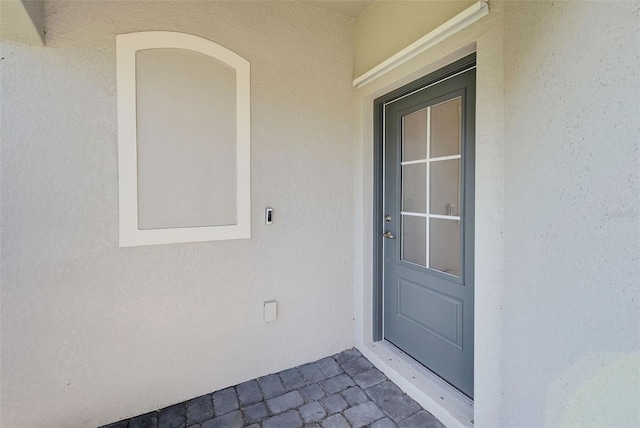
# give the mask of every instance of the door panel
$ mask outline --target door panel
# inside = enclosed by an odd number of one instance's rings
[[[461,349],[462,345],[462,310],[462,301],[451,297],[419,284],[399,279],[398,284],[398,305],[397,312],[399,316],[415,324],[419,328],[428,331],[455,346]]]
[[[467,395],[473,398],[473,239],[475,91],[475,69],[470,69],[446,80],[384,105],[384,208],[386,237],[383,244],[383,309],[383,337],[394,344]]]

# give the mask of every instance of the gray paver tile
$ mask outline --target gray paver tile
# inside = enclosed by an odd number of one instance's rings
[[[350,406],[354,406],[363,402],[367,401],[369,398],[362,389],[357,386],[353,386],[341,392],[341,394],[345,399]]]
[[[180,403],[160,410],[159,415],[158,428],[184,428],[186,425],[186,408],[185,403]]]
[[[361,357],[354,360],[352,360],[343,364],[342,367],[347,374],[353,377],[358,374],[373,368],[373,364],[371,364],[365,357]]]
[[[306,404],[299,409],[300,416],[301,416],[305,423],[317,422],[324,418],[327,414],[322,406],[317,402],[313,402]]]
[[[384,417],[385,415],[381,409],[376,404],[371,401],[367,401],[356,406],[350,408],[345,411],[344,415],[354,428],[360,428],[368,425],[375,421]]]
[[[320,400],[320,402],[326,409],[328,414],[333,414],[341,412],[347,408],[348,404],[341,395],[337,394],[333,394]]]
[[[231,387],[216,392],[212,394],[214,409],[214,414],[217,416],[225,414],[235,410],[239,410],[239,404],[238,399],[235,388]]]
[[[353,379],[362,389],[366,389],[383,381],[388,380],[385,375],[376,368],[373,368],[358,374],[353,377]]]
[[[328,394],[332,394],[343,390],[349,387],[354,385],[352,378],[345,374],[341,374],[321,382],[321,385]]]
[[[272,413],[275,414],[281,413],[291,409],[293,409],[305,403],[299,391],[295,390],[279,396],[267,400],[267,406]]]
[[[353,348],[334,355],[334,359],[340,364],[342,364],[362,356],[362,355],[357,349]]]
[[[263,422],[263,428],[299,428],[303,426],[303,423],[297,411],[292,410],[269,418]]]
[[[236,389],[241,406],[245,406],[256,403],[263,400],[262,394],[256,380],[251,380],[238,385],[237,384]]]
[[[306,382],[310,384],[316,382],[323,381],[326,377],[315,363],[308,363],[298,367],[299,371],[304,378]]]
[[[240,428],[244,427],[244,421],[241,411],[237,410],[230,413],[225,414],[206,421],[202,423],[202,428]]]
[[[240,428],[246,424],[248,428],[356,428],[445,428],[439,421],[404,393],[354,348],[320,360],[256,379],[153,412],[115,423],[101,428]]]
[[[444,425],[437,419],[427,411],[423,410],[409,417],[398,424],[399,428],[413,428],[417,427],[426,428],[444,428]]]
[[[300,391],[306,402],[318,400],[326,395],[324,391],[319,384],[315,383],[302,388]]]
[[[390,419],[389,418],[386,418],[379,420],[371,424],[370,428],[397,428],[397,424]]]
[[[267,399],[283,394],[285,391],[277,374],[272,374],[258,379],[259,386],[265,399]]]
[[[213,407],[213,403],[212,399],[210,395],[206,395],[190,400],[186,404],[187,425],[191,425],[195,423],[200,423],[206,420],[211,419],[214,415]]]
[[[349,424],[343,415],[339,414],[334,415],[329,417],[320,422],[323,428],[351,428]]]
[[[296,368],[293,368],[280,372],[279,375],[286,391],[290,391],[296,389],[298,389],[305,386],[306,384],[302,377]]]
[[[158,417],[157,412],[153,412],[145,414],[130,419],[129,423],[129,427],[134,428],[156,428],[158,424]]]
[[[403,395],[401,396],[397,396],[378,404],[382,409],[393,421],[397,423],[423,409],[421,406],[407,395]]]
[[[268,410],[264,402],[259,402],[254,404],[253,404],[242,409],[243,414],[247,423],[253,423],[258,422],[266,418],[269,414]]]
[[[101,428],[127,428],[129,423],[129,420],[118,421],[120,422],[111,423],[111,424],[100,427]]]
[[[380,403],[386,400],[403,395],[403,393],[393,382],[389,381],[385,381],[365,390],[366,394],[376,403]]]
[[[327,357],[316,362],[316,364],[327,378],[333,377],[343,373],[344,372],[342,368],[333,358]]]

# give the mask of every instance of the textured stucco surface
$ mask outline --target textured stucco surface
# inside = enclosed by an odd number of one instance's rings
[[[131,416],[345,349],[352,341],[351,326],[357,343],[371,341],[372,143],[372,100],[477,48],[475,426],[638,426],[640,321],[639,297],[640,207],[638,143],[639,41],[637,2],[492,2],[490,15],[356,91],[355,118],[352,107],[354,22],[292,3],[49,3],[48,49],[2,44],[2,426],[87,426]],[[183,31],[210,38],[252,61],[252,172],[253,240],[174,245],[119,250],[117,246],[117,210],[114,33],[157,29]],[[269,326],[261,323],[261,301],[279,299],[279,321]],[[267,228],[262,222],[264,205],[275,207],[275,223]]]
[[[354,22],[295,2],[54,2],[47,2],[47,48],[38,48],[12,43],[2,43],[2,385],[2,427],[87,427],[132,416],[343,350],[353,345],[353,100]],[[252,67],[252,239],[118,249],[115,54],[115,34],[143,30],[166,30],[186,32],[213,40],[249,60]],[[279,300],[279,320],[271,325],[262,323],[262,301],[271,299]],[[274,207],[274,224],[264,225],[264,206]]]
[[[639,156],[640,32],[640,5],[636,2],[507,2],[505,17],[505,230],[506,282],[504,297],[504,425],[513,426],[634,426],[640,425],[640,261],[640,160]]]
[[[474,3],[474,0],[415,0],[411,1],[395,0],[378,0],[357,18],[356,31],[356,54],[355,77],[358,77],[436,28]]]
[[[0,40],[9,40],[41,46],[45,43],[45,4],[44,0],[4,0],[0,2]]]
[[[370,207],[372,100],[453,60],[472,43],[477,49],[476,202],[475,426],[637,426],[640,422],[640,342],[640,212],[639,109],[640,77],[639,8],[637,2],[492,2],[490,15],[357,91],[356,96],[358,141],[356,171],[363,177],[356,189],[363,201],[362,228],[356,228],[356,242],[365,243],[356,254],[356,288],[363,286],[356,312],[362,330],[356,330],[356,340],[369,341],[368,327],[370,296],[366,286],[370,280]]]

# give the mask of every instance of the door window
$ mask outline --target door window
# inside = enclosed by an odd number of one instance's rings
[[[462,187],[461,173],[462,97],[456,97],[447,101],[418,110],[402,116],[401,127],[401,189],[402,199],[401,260],[410,263],[456,276],[460,276],[461,268],[461,201]]]

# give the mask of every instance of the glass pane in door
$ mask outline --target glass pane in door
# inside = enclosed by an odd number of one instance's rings
[[[460,159],[449,159],[451,160],[434,161],[430,163],[430,197],[429,210],[430,214],[460,216]]]
[[[426,214],[427,205],[426,200],[427,178],[426,180],[427,163],[411,164],[402,166],[402,211],[409,212]]]
[[[446,156],[457,155],[461,153],[461,98],[458,97],[451,100],[431,107],[430,152],[429,157],[434,158]]]
[[[432,218],[430,219],[429,256],[429,265],[432,269],[458,276],[460,275],[460,221],[456,220]]]
[[[426,266],[426,223],[427,219],[425,217],[407,216],[402,215],[401,252],[401,260],[422,266]]]
[[[404,116],[402,122],[402,161],[424,160],[427,156],[427,135],[428,130],[427,125],[428,109],[422,109]]]
[[[459,220],[462,210],[460,206],[462,190],[461,185],[461,98],[457,97],[448,101],[407,114],[402,117],[402,138],[400,163],[401,177],[400,183],[402,222],[400,237],[401,259],[406,262],[458,276],[462,264],[460,250],[461,224]]]

